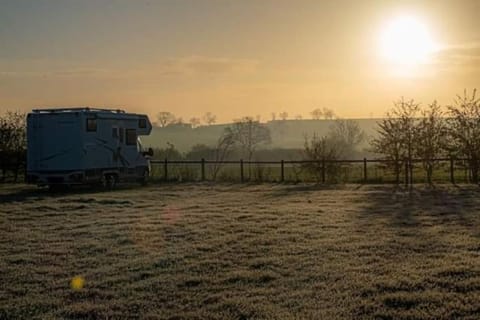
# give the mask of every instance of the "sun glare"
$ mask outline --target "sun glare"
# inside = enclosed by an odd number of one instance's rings
[[[412,16],[401,16],[392,20],[383,28],[380,39],[380,53],[383,59],[399,68],[412,68],[424,64],[428,64],[432,59],[432,54],[437,50],[437,46],[430,33],[426,24]]]

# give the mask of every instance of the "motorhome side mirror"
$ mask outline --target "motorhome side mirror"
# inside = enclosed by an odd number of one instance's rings
[[[144,156],[148,156],[152,157],[154,153],[153,149],[151,147],[149,148],[147,149],[149,150],[143,151],[140,153]]]

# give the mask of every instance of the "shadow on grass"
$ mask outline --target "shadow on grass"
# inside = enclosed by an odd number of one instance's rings
[[[458,223],[464,226],[472,226],[473,220],[473,216],[476,212],[475,208],[480,202],[480,191],[478,187],[470,186],[454,186],[450,185],[428,186],[417,185],[409,188],[394,186],[378,186],[368,189],[360,201],[365,204],[361,213],[361,217],[365,218],[369,217],[373,218],[376,217],[389,219],[391,227],[414,226],[420,227],[422,223],[416,220],[428,218],[428,224],[440,224],[448,222],[453,222]]]
[[[364,187],[362,184],[317,184],[313,183],[309,184],[290,184],[287,183],[283,184],[275,184],[269,197],[278,198],[287,197],[296,194],[302,193],[309,194],[309,193],[325,191],[330,190],[343,190],[347,191],[358,190]]]
[[[83,186],[66,187],[62,189],[51,190],[47,187],[39,187],[24,185],[11,185],[11,189],[4,185],[0,193],[0,203],[4,203],[21,202],[32,199],[38,200],[51,198],[53,199],[71,195],[94,194],[106,193],[116,191],[114,192],[130,191],[134,189],[144,188],[145,187],[137,184],[124,184],[116,186],[114,189],[106,189],[101,187]]]
[[[128,192],[141,189],[150,188],[163,188],[164,192],[175,188],[175,190],[196,187],[209,187],[213,188],[220,187],[215,192],[226,192],[241,191],[259,184],[253,183],[229,183],[231,182],[220,183],[208,181],[189,182],[161,181],[150,181],[145,186],[137,183],[120,183],[112,189],[107,189],[100,186],[94,186],[82,185],[60,188],[51,191],[48,187],[38,187],[30,185],[18,184],[6,184],[0,185],[0,203],[22,202],[32,199],[38,200],[59,198],[72,195],[101,194],[112,192]]]
[[[480,191],[478,187],[466,185],[457,186],[447,185],[438,185],[434,187],[416,185],[412,188],[374,188],[360,195],[358,201],[360,207],[354,220],[356,236],[369,240],[359,248],[369,253],[374,250],[375,259],[365,261],[360,265],[371,278],[370,282],[361,284],[358,305],[352,309],[352,318],[380,318],[384,319],[411,318],[421,319],[436,318],[458,318],[457,312],[464,312],[464,316],[478,315],[476,308],[472,308],[468,302],[454,305],[455,295],[467,297],[472,292],[478,293],[477,281],[480,273],[470,253],[478,250],[480,219],[478,212],[480,201]],[[450,305],[443,311],[439,311],[442,305]],[[431,312],[429,317],[425,316],[424,310]]]

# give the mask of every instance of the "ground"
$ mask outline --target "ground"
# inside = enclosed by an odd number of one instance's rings
[[[129,186],[106,192],[81,189],[54,194],[24,186],[1,186],[0,192],[0,319],[110,318],[177,319],[419,319],[480,318],[480,188],[471,186],[438,186],[434,188],[419,186],[406,190],[388,186],[368,186],[354,185],[327,187],[311,185],[159,184],[145,187]]]

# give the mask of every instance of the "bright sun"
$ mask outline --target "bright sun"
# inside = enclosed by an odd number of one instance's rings
[[[404,67],[410,68],[431,62],[432,55],[438,48],[427,27],[422,21],[410,16],[402,16],[392,20],[383,28],[380,39],[380,52],[382,57],[387,61],[397,67],[403,68]]]

